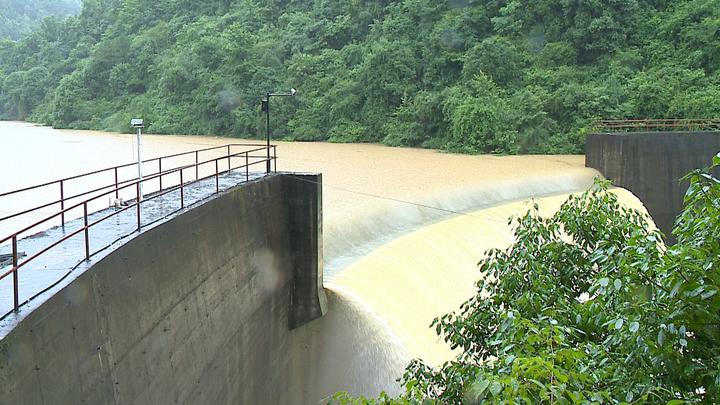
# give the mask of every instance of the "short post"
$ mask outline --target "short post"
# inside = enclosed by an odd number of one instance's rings
[[[160,158],[158,159],[159,171],[159,191],[161,191],[163,190],[162,171],[162,158]]]
[[[89,237],[88,216],[88,211],[87,202],[83,202],[84,216],[84,228],[85,246],[86,260],[90,259]]]
[[[273,162],[274,172],[277,172],[277,158],[276,145],[273,145]]]
[[[245,154],[245,160],[246,178],[246,182],[249,181],[249,152],[246,151]]]
[[[183,173],[183,169],[180,169],[180,194],[181,208],[184,208],[184,186]]]
[[[230,150],[230,146],[228,143],[227,147],[227,151],[228,165],[228,174],[231,170],[231,163]]]
[[[199,151],[196,150],[195,153],[195,175],[196,179],[194,180],[199,180]]]
[[[115,193],[116,199],[119,199],[118,179],[118,168],[116,167],[114,168],[115,186]]]
[[[14,306],[14,311],[19,311],[19,296],[18,269],[18,259],[17,238],[16,234],[12,239],[12,255],[13,277],[13,284]]]
[[[60,184],[60,195],[61,215],[61,221],[63,228],[65,224],[65,214],[64,210],[65,208],[64,187],[64,182],[62,179],[59,184]]]
[[[216,158],[215,162],[215,166],[216,172],[215,176],[216,180],[216,191],[218,194],[220,190],[219,187],[219,178],[218,165],[218,161]]]
[[[137,230],[140,231],[141,225],[141,205],[140,194],[141,192],[140,183],[139,180],[136,184],[136,194],[138,198],[136,203],[137,209]]]

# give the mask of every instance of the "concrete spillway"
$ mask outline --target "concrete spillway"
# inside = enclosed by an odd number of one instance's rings
[[[435,221],[384,243],[348,265],[340,273],[327,275],[325,283],[329,298],[329,313],[295,332],[300,338],[294,342],[302,346],[294,350],[312,353],[310,364],[314,365],[313,378],[304,381],[303,402],[311,405],[339,390],[348,391],[355,395],[376,395],[381,391],[400,393],[401,387],[395,382],[411,359],[418,358],[435,367],[452,359],[457,354],[428,327],[434,318],[455,310],[475,293],[474,285],[481,275],[477,270],[477,264],[487,249],[508,247],[512,240],[512,230],[508,225],[508,217],[525,213],[530,207],[527,201],[516,198],[503,202],[489,197],[494,193],[486,193],[492,205]],[[569,193],[551,194],[561,188],[560,183],[549,181],[535,186],[544,188],[548,195],[534,199],[543,215],[553,214],[567,198]],[[644,211],[642,204],[635,196],[623,189],[613,189],[624,205]],[[381,216],[365,218],[381,229],[387,220]],[[581,187],[581,185],[567,180],[563,187]],[[512,194],[512,185],[507,185],[499,192]],[[396,206],[385,211],[390,215],[403,207]],[[409,217],[418,207],[405,207]],[[358,228],[363,234],[369,226],[365,224]],[[522,186],[514,190],[521,194]]]
[[[0,384],[4,391],[0,403],[228,403],[315,403],[340,390],[372,396],[383,390],[396,394],[400,389],[395,381],[411,358],[420,358],[436,366],[456,354],[427,327],[433,318],[455,309],[474,292],[473,284],[479,277],[475,265],[486,248],[507,246],[512,240],[506,217],[528,209],[522,199],[535,195],[543,213],[554,213],[569,192],[588,187],[591,176],[572,176],[531,183],[520,182],[467,190],[451,198],[439,197],[419,205],[389,200],[360,217],[348,218],[358,224],[335,228],[327,243],[336,253],[343,250],[333,243],[352,241],[368,250],[351,261],[345,255],[325,255],[329,262],[339,260],[347,265],[326,279],[327,305],[320,286],[322,246],[319,180],[313,177],[279,176],[235,188],[136,237],[88,270],[29,315],[0,342]],[[619,190],[620,198],[631,206],[642,207],[629,193]],[[449,214],[464,208],[465,214]]]

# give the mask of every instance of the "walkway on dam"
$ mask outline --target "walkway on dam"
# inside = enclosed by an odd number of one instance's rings
[[[76,233],[63,242],[41,254],[17,270],[18,280],[18,300],[21,312],[26,306],[33,307],[41,303],[33,304],[33,299],[43,294],[72,274],[79,274],[129,239],[175,215],[201,202],[209,199],[239,184],[258,179],[266,175],[266,171],[257,171],[260,167],[249,170],[244,165],[211,177],[188,183],[181,190],[177,185],[145,195],[142,201],[139,218],[136,199],[124,201],[124,205],[112,206],[112,199],[108,199],[109,207],[88,213],[87,220],[84,216],[66,221],[64,226],[57,225],[28,236],[19,236],[17,242],[18,262],[23,261],[64,238]],[[13,278],[11,274],[0,280],[0,328],[14,321],[13,311],[15,303]],[[12,270],[12,245],[0,246],[0,275]],[[92,224],[88,229],[87,248],[84,229],[87,224]],[[86,252],[90,252],[90,259],[86,260]]]

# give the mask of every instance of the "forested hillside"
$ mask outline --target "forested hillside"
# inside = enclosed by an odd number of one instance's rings
[[[63,17],[79,13],[81,6],[81,0],[0,0],[0,39],[8,38],[16,40],[32,32],[39,24],[44,17],[51,16]]]
[[[410,0],[400,1],[378,0],[85,0],[81,15],[63,21],[46,20],[35,33],[18,42],[0,42],[0,116],[9,119],[28,119],[58,126],[126,131],[130,116],[143,116],[150,124],[150,132],[255,136],[264,132],[259,100],[267,90],[285,91],[291,87],[299,89],[297,98],[273,99],[273,126],[277,135],[300,140],[367,141],[398,145],[438,147],[460,152],[533,153],[579,152],[584,133],[594,118],[705,118],[720,117],[720,0]]]

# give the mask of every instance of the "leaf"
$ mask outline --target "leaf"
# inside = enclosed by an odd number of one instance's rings
[[[622,287],[622,281],[619,279],[615,279],[614,282],[614,286],[616,290],[620,290]]]
[[[687,347],[688,343],[688,341],[687,340],[683,338],[684,339],[680,339],[679,342],[682,347]]]
[[[663,329],[660,329],[658,333],[657,339],[658,345],[663,346],[665,342],[665,333]]]
[[[479,397],[481,397],[490,384],[490,380],[482,380],[475,385],[475,394]]]
[[[494,381],[490,386],[490,391],[493,396],[497,396],[502,390],[503,387],[502,384],[496,381]]]
[[[615,323],[615,328],[616,330],[620,330],[622,327],[624,323],[624,320],[622,319],[617,319]]]
[[[717,293],[717,290],[709,290],[711,291],[707,291],[701,295],[702,300],[703,299],[707,299],[713,296]]]
[[[630,322],[629,328],[630,332],[634,333],[638,331],[639,329],[639,323],[637,322],[632,322],[631,324]]]
[[[603,287],[607,287],[609,284],[609,278],[603,278],[599,280],[599,284]]]

